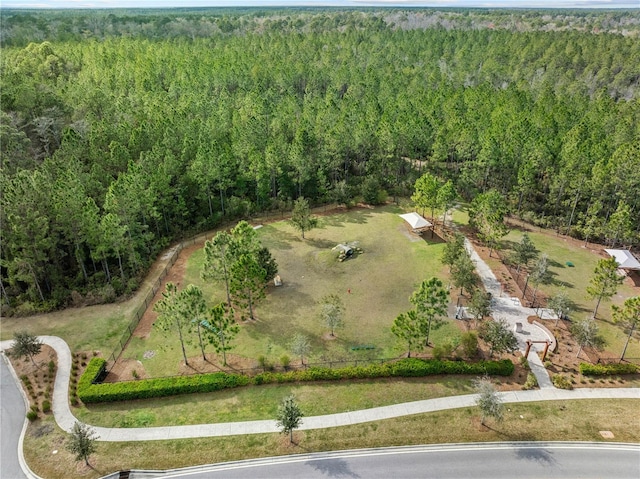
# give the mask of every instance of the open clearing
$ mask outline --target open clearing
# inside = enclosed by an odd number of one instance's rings
[[[243,323],[232,353],[253,360],[244,362],[245,367],[255,367],[258,356],[263,356],[276,365],[282,355],[289,355],[288,343],[295,332],[307,335],[311,342],[311,361],[331,361],[394,357],[404,353],[404,345],[398,343],[390,331],[391,324],[398,314],[411,308],[409,297],[423,279],[433,276],[447,278],[440,259],[444,243],[436,236],[432,241],[428,233],[422,238],[413,235],[398,215],[402,210],[394,205],[373,209],[362,208],[322,217],[320,227],[307,233],[305,241],[286,221],[267,224],[257,230],[262,243],[269,248],[277,262],[283,285],[279,287],[269,286],[266,299],[256,307],[256,320]],[[133,338],[123,357],[138,361],[149,376],[178,374],[181,354],[177,340],[168,339],[153,328],[148,338]],[[339,294],[345,305],[345,327],[337,330],[335,339],[326,338],[328,330],[318,317],[318,301],[326,294]],[[181,287],[191,283],[201,287],[212,303],[224,300],[223,285],[203,282],[199,277],[204,254],[199,248],[189,258]],[[342,263],[337,260],[338,253],[332,250],[338,243],[357,243],[364,253]],[[433,342],[437,344],[440,339],[459,333],[456,325],[452,321],[434,333]],[[190,356],[197,356],[199,352],[194,343],[186,353]],[[375,349],[354,351],[350,348],[367,344]],[[156,351],[151,359],[143,358],[146,351]],[[300,359],[291,357],[293,364]]]

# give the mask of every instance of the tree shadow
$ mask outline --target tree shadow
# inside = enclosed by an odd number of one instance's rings
[[[320,459],[322,460],[310,461],[305,464],[329,477],[336,478],[360,478],[361,476],[353,471],[351,469],[348,463],[343,459]]]
[[[291,243],[294,241],[301,241],[300,235],[295,235],[285,231],[283,231],[270,225],[265,225],[261,228],[260,237],[261,241],[268,247],[275,250],[288,250],[292,249]]]
[[[323,217],[321,223],[322,223],[319,227],[327,226],[338,227],[343,227],[344,223],[366,224],[372,216],[373,210],[363,208],[363,209],[352,210],[346,213]]]
[[[536,448],[520,447],[514,451],[516,458],[520,460],[524,460],[537,463],[543,465],[551,467],[556,465],[557,461],[553,455],[553,453],[547,449],[535,447]]]
[[[318,239],[314,238],[312,239],[307,239],[306,242],[316,248],[321,249],[329,249],[335,247],[338,243],[338,242],[326,239]]]
[[[566,268],[566,265],[561,263],[557,261],[552,259],[548,259],[548,265],[551,267],[562,268]]]
[[[502,250],[508,250],[512,251],[514,250],[516,245],[520,243],[517,242],[512,240],[508,240],[504,239],[500,241],[500,245]]]
[[[563,287],[570,289],[574,289],[575,287],[576,286],[572,283],[570,283],[565,281],[554,279],[552,282],[552,284],[556,286]]]
[[[430,244],[436,244],[447,243],[445,242],[447,241],[437,234],[439,233],[433,233],[433,236],[431,230],[427,230],[429,231],[424,231],[420,236],[420,237],[425,243]]]

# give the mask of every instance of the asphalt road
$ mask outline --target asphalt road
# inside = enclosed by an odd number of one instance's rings
[[[19,440],[25,419],[26,409],[23,397],[17,385],[6,364],[4,354],[0,360],[0,474],[0,478],[5,479],[26,479],[18,461],[18,446]]]
[[[299,479],[333,478],[348,479],[432,478],[445,479],[471,478],[476,479],[518,479],[533,478],[584,479],[595,478],[638,479],[640,475],[640,445],[576,443],[521,443],[503,444],[483,444],[410,447],[326,453],[223,464],[195,469],[169,472],[157,477],[189,479],[254,479],[258,478]]]

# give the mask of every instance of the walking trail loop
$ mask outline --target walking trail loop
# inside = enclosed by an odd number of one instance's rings
[[[176,439],[280,432],[274,420],[253,421],[211,424],[140,428],[115,428],[93,427],[98,435],[100,441],[138,441]],[[305,430],[343,426],[387,419],[402,416],[473,406],[477,396],[474,394],[418,401],[343,413],[303,418],[303,423],[300,429]],[[563,390],[552,388],[546,388],[540,390],[500,392],[502,400],[506,403],[554,400],[596,399],[625,398],[640,399],[640,388],[585,389]],[[40,340],[54,349],[58,356],[58,371],[55,382],[53,396],[53,412],[56,422],[63,430],[70,432],[76,420],[69,407],[68,396],[68,385],[71,367],[71,353],[67,344],[61,338],[50,336],[39,336]],[[12,341],[2,341],[0,347],[4,350],[10,348]]]

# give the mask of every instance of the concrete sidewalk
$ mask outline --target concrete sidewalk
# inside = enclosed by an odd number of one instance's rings
[[[500,283],[488,265],[480,257],[469,240],[465,238],[465,246],[470,255],[486,291],[492,295],[492,314],[495,320],[504,319],[512,330],[516,330],[518,324],[521,331],[515,333],[518,343],[519,350],[524,354],[527,340],[544,342],[548,340],[555,341],[548,331],[528,322],[528,317],[538,315],[545,319],[555,319],[556,315],[550,310],[541,308],[537,311],[536,309],[523,307],[518,297],[503,297]],[[536,376],[540,389],[554,388],[547,371],[537,353],[545,346],[541,343],[533,343],[528,358],[532,373]]]
[[[254,421],[178,426],[139,428],[115,428],[93,427],[99,436],[99,441],[116,442],[161,440],[280,432],[274,420]],[[476,398],[475,394],[418,401],[343,413],[304,418],[300,429],[304,430],[328,428],[382,420],[397,417],[443,410],[474,406]],[[560,400],[598,399],[624,398],[640,399],[640,388],[614,388],[608,389],[602,388],[566,390],[547,388],[547,389],[524,391],[512,391],[500,393],[502,400],[506,403]],[[73,415],[68,404],[68,384],[71,366],[71,354],[67,345],[61,338],[50,336],[40,336],[42,342],[52,347],[58,355],[58,372],[55,383],[53,398],[53,411],[56,422],[63,430],[70,432],[77,419]],[[12,341],[2,341],[0,346],[3,350],[10,347]]]

